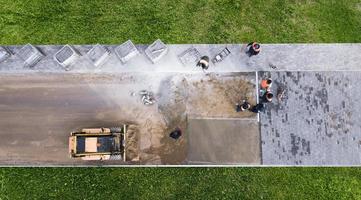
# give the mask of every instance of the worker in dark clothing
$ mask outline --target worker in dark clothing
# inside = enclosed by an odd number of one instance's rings
[[[242,110],[242,112],[247,110],[250,109],[251,105],[245,100],[244,99],[242,104],[238,104],[237,102],[236,107],[236,112],[241,112]]]
[[[259,54],[259,53],[261,50],[260,44],[259,44],[255,42],[252,42],[247,45],[247,49],[246,53],[249,57]]]
[[[262,97],[262,102],[263,102],[267,103],[272,102],[273,95],[270,91],[266,91],[266,92]]]
[[[209,67],[209,57],[207,56],[202,56],[200,60],[197,64],[197,66],[200,66],[203,70],[207,70]]]
[[[174,139],[178,139],[182,134],[182,133],[181,129],[177,128],[172,132],[171,132],[169,136]]]
[[[259,113],[264,111],[265,107],[263,103],[260,103],[252,107],[253,108],[249,111],[256,113]]]

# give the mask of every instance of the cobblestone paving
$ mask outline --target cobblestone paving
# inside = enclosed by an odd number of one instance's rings
[[[261,137],[263,164],[268,165],[361,165],[361,117],[360,113],[361,107],[360,101],[361,97],[361,93],[357,91],[357,85],[361,79],[361,72],[261,72],[259,77],[270,77],[275,81],[271,88],[275,94],[278,86],[282,86],[286,88],[285,99],[279,103],[275,97],[273,103],[267,105],[265,113],[261,114]]]

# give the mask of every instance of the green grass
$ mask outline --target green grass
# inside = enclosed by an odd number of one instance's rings
[[[9,168],[0,170],[0,199],[120,199],[238,199],[338,199],[361,199],[361,168],[355,168],[120,168],[36,168],[32,169],[24,168]]]
[[[79,0],[73,1],[51,0],[0,0],[0,44],[22,44],[26,43],[41,44],[86,44],[95,43],[118,44],[128,39],[132,39],[135,43],[149,43],[159,38],[168,43],[239,43],[254,40],[265,43],[312,42],[361,42],[361,5],[360,0],[237,0],[137,0]]]
[[[168,43],[239,43],[254,40],[264,43],[315,42],[361,42],[361,0],[275,0],[271,1],[251,0],[238,1],[232,0],[207,1],[203,0],[168,1],[164,0],[121,0],[117,1],[91,0],[76,1],[46,0],[33,1],[17,0],[0,0],[0,44],[22,44],[26,43],[41,44],[86,44],[95,43],[118,44],[130,38],[136,43],[149,43],[158,38]],[[225,199],[361,199],[361,168],[189,168],[1,168],[0,173],[0,199],[153,199]]]

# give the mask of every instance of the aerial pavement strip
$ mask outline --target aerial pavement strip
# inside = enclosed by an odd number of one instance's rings
[[[77,52],[66,69],[54,60],[54,55],[65,45],[33,45],[40,53],[26,60],[22,55],[24,45],[1,47],[10,54],[0,64],[0,165],[5,166],[171,166],[284,166],[361,166],[361,160],[361,110],[361,95],[356,91],[357,83],[361,82],[361,44],[261,44],[262,51],[259,55],[249,57],[245,54],[246,44],[166,44],[167,52],[157,60],[149,59],[146,54],[147,45],[134,45],[139,52],[126,60],[121,60],[116,52],[118,45],[102,45],[108,52],[101,57],[103,62],[94,64],[87,53],[96,45],[70,45]],[[138,159],[126,162],[118,160],[106,161],[86,161],[70,158],[68,150],[68,140],[70,132],[83,128],[106,127],[115,126],[123,123],[131,123],[139,126],[139,135],[133,145],[138,151]],[[259,116],[250,112],[236,112],[234,104],[246,98],[253,105],[259,101],[259,81],[265,78],[273,78],[272,92],[276,94],[279,87],[285,88],[285,97],[280,101],[275,98]],[[212,58],[227,47],[231,53],[221,61],[216,63],[211,62],[209,70],[203,70],[193,62],[200,56],[206,55]],[[145,106],[138,94],[141,90],[151,91],[155,97],[154,105]],[[183,135],[176,140],[169,137],[169,133],[176,128],[181,128]]]

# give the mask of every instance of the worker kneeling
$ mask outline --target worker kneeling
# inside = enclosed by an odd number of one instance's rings
[[[197,66],[200,66],[203,70],[207,70],[209,67],[209,57],[207,56],[202,56],[200,60],[197,64]]]
[[[242,112],[250,109],[251,106],[250,103],[249,103],[245,100],[243,100],[243,104],[238,104],[237,102],[236,106],[236,110],[237,112],[241,112],[242,110]]]

